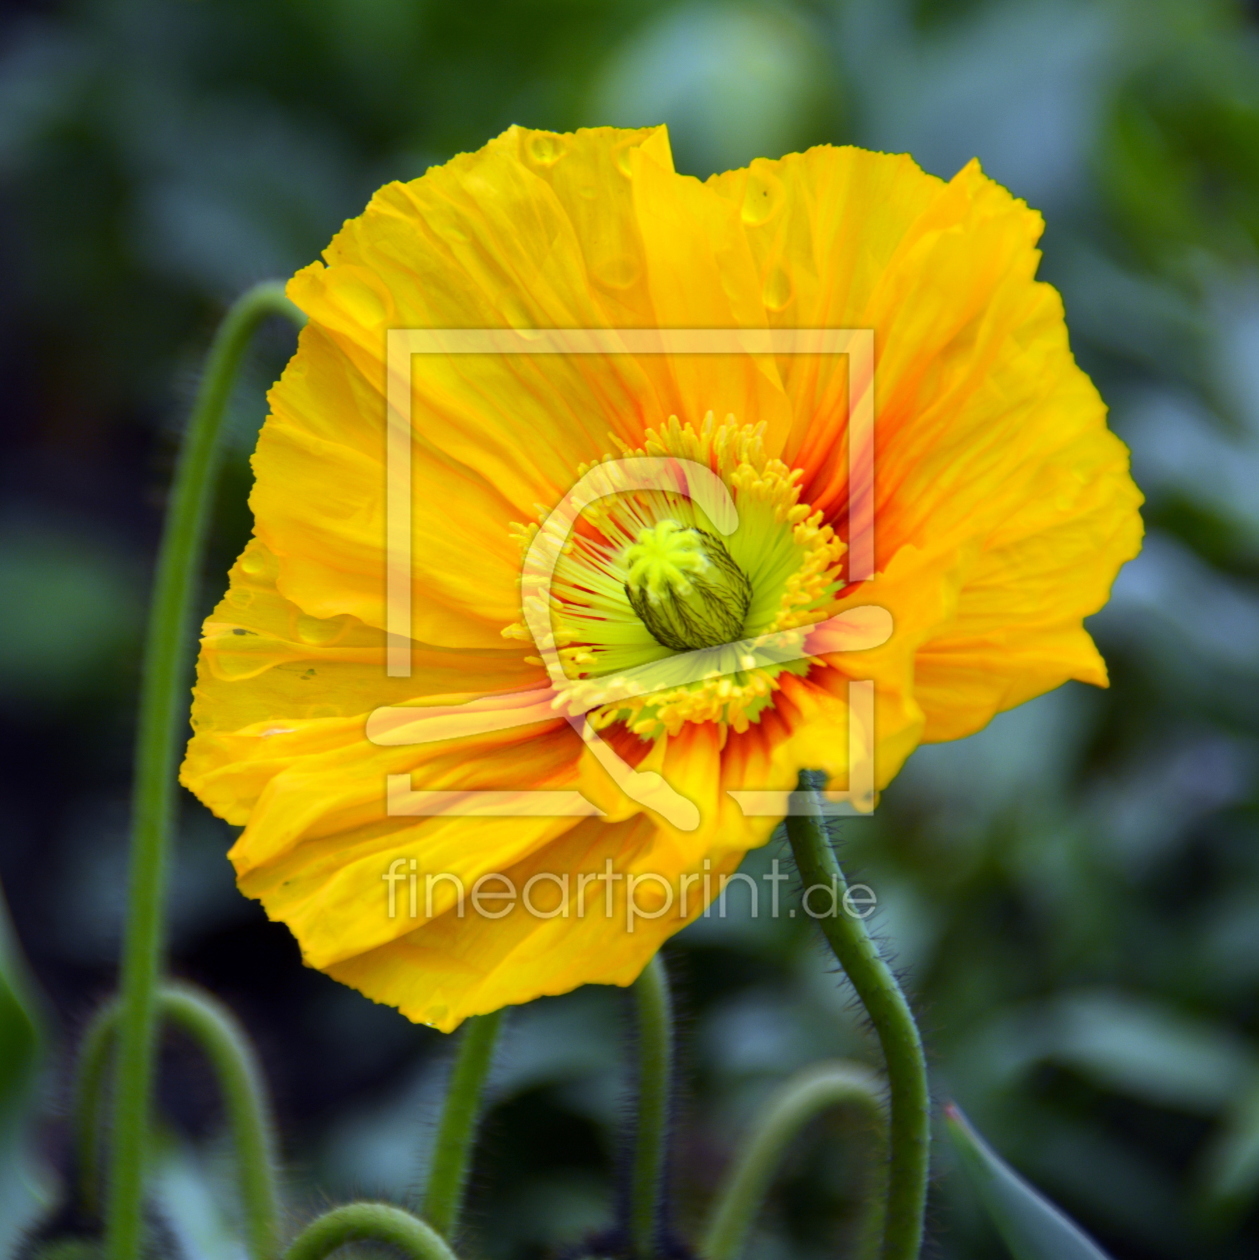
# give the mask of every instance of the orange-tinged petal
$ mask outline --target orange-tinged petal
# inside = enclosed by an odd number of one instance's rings
[[[551,725],[425,748],[371,748],[352,727],[335,732],[345,742],[296,757],[267,784],[248,826],[231,852],[244,891],[262,901],[269,914],[290,925],[311,965],[323,966],[369,949],[406,931],[415,922],[388,916],[385,875],[393,859],[416,859],[419,874],[446,872],[471,884],[484,873],[506,869],[575,824],[573,818],[387,817],[385,799],[386,775],[408,774],[415,789],[498,790],[516,788],[562,790],[573,785],[578,744],[569,730]],[[437,886],[438,906],[452,895],[449,884]]]
[[[1138,553],[1141,537],[1140,496],[1127,473],[1127,451],[1106,431],[1088,438],[1089,453],[1046,460],[1019,510],[1011,514],[967,569],[954,622],[919,651],[915,688],[928,719],[923,739],[931,741],[959,738],[983,727],[994,715],[1072,679],[1106,686],[1106,668],[1081,619],[1104,605],[1119,564]]]
[[[820,147],[779,160],[757,159],[749,168],[711,177],[708,184],[739,215],[755,265],[755,279],[750,291],[760,300],[763,321],[772,328],[869,328],[869,301],[912,224],[924,214],[944,183],[924,173],[908,156],[879,154],[849,147]],[[791,430],[781,443],[787,459],[815,476],[815,468],[839,468],[840,442],[847,420],[847,362],[842,356],[780,356],[777,368],[793,407]],[[825,506],[818,488],[810,486],[804,497],[818,507]]]
[[[630,985],[667,938],[703,911],[702,878],[707,873],[713,890],[738,862],[739,852],[711,863],[707,872],[694,871],[686,915],[680,915],[679,891],[666,911],[650,902],[653,891],[663,895],[657,882],[648,878],[636,890],[636,901],[649,914],[633,916],[633,931],[627,927],[626,891],[628,876],[650,873],[654,823],[642,814],[622,823],[582,822],[545,849],[503,872],[520,898],[502,919],[489,919],[473,912],[466,902],[463,918],[454,907],[437,920],[375,950],[329,967],[328,973],[381,1002],[395,1006],[411,1019],[449,1031],[466,1018],[541,996],[566,992],[592,979],[592,969],[600,983]],[[560,890],[546,875],[570,875],[564,912],[550,919],[526,912],[522,896],[531,879],[542,877],[532,890],[533,905],[546,912],[558,907]],[[610,885],[594,879],[610,859],[623,879]],[[606,913],[605,889],[613,888],[611,913]],[[583,902],[577,880],[587,875]],[[488,891],[506,889],[497,882],[486,885]],[[505,905],[494,901],[488,908],[497,911]]]
[[[272,409],[255,461],[258,483],[253,500],[260,533],[281,559],[281,588],[302,607],[351,612],[371,624],[383,626],[383,529],[386,333],[389,328],[607,327],[626,318],[626,290],[609,282],[645,273],[628,180],[609,151],[607,131],[554,139],[567,147],[561,162],[525,161],[537,136],[514,129],[479,154],[466,155],[408,185],[389,185],[334,239],[323,264],[312,264],[290,282],[289,295],[311,317],[298,355],[271,394]],[[484,646],[519,613],[514,583],[519,557],[507,528],[554,504],[573,482],[576,467],[667,418],[639,364],[627,356],[417,355],[413,359],[415,637],[449,646]],[[590,200],[598,207],[599,237],[586,248],[568,211]],[[621,146],[651,146],[660,132],[612,133]],[[318,469],[335,464],[345,474],[335,488],[319,483]]]
[[[653,160],[648,152],[633,155],[635,205],[644,245],[649,286],[657,325],[664,328],[729,329],[765,327],[754,261],[737,208],[691,177],[679,177]],[[773,358],[699,354],[667,356],[673,384],[668,396],[669,409],[684,422],[698,423],[710,410],[720,417],[731,414],[742,424],[768,424],[770,454],[777,454],[789,424],[790,411]]]

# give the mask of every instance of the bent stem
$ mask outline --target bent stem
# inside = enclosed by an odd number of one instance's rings
[[[89,1217],[96,1217],[100,1209],[101,1113],[104,1103],[107,1074],[114,1048],[119,1009],[118,997],[112,997],[97,1010],[80,1041],[76,1062],[71,1107],[71,1126],[80,1204]]]
[[[921,1246],[928,1180],[930,1137],[930,1104],[923,1044],[907,1000],[862,919],[841,911],[818,919],[819,926],[867,1012],[884,1054],[890,1099],[888,1187],[882,1257],[886,1260],[917,1260]],[[831,845],[817,790],[826,778],[817,772],[801,772],[797,795],[809,812],[790,815],[785,824],[795,860],[806,889],[816,885],[836,890],[837,899],[843,897],[848,887]]]
[[[446,1239],[452,1239],[458,1227],[471,1159],[471,1151],[485,1083],[491,1066],[502,1018],[502,1010],[467,1020],[463,1031],[437,1131],[431,1168],[422,1204],[422,1214],[433,1228]]]
[[[186,985],[169,985],[160,990],[156,1003],[163,1019],[183,1029],[206,1054],[220,1090],[235,1156],[239,1196],[248,1253],[252,1260],[272,1260],[278,1249],[279,1212],[273,1129],[264,1080],[251,1045],[233,1015],[216,1000]],[[81,1043],[74,1094],[73,1132],[81,1186],[81,1202],[94,1214],[99,1196],[100,1120],[103,1087],[118,1025],[120,1005],[115,998],[99,1009]]]
[[[672,1067],[672,1004],[666,970],[660,958],[656,955],[633,986],[636,1005],[638,1046],[637,1120],[630,1189],[629,1228],[632,1251],[637,1260],[653,1260],[665,1227],[662,1210]]]
[[[300,327],[304,318],[275,282],[249,289],[228,311],[211,345],[205,372],[181,447],[158,557],[142,671],[133,802],[127,921],[123,947],[116,1086],[106,1221],[106,1251],[111,1260],[138,1260],[142,1244],[144,1158],[153,1071],[157,987],[161,970],[166,861],[175,808],[175,773],[182,736],[192,652],[192,618],[214,486],[221,455],[219,439],[230,393],[245,349],[256,327],[270,315],[282,315]]]
[[[279,1202],[275,1158],[275,1139],[264,1079],[251,1043],[232,1013],[212,998],[182,984],[165,987],[159,998],[164,1016],[191,1036],[210,1060],[222,1096],[235,1154],[239,1195],[250,1260],[272,1260],[279,1246]]]
[[[788,1146],[810,1120],[829,1108],[841,1105],[855,1105],[871,1117],[880,1136],[878,1155],[882,1155],[884,1120],[882,1080],[867,1068],[857,1063],[832,1063],[806,1069],[785,1083],[768,1102],[718,1191],[699,1252],[705,1260],[735,1260],[741,1252],[755,1218],[762,1205]],[[882,1222],[881,1202],[871,1199],[863,1232],[877,1244],[877,1231]]]
[[[442,1238],[428,1225],[401,1209],[385,1204],[356,1203],[332,1209],[307,1226],[285,1252],[285,1260],[321,1260],[339,1247],[355,1241],[377,1242],[392,1246],[411,1260],[455,1260],[453,1253]]]

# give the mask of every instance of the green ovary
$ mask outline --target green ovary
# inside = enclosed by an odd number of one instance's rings
[[[687,651],[726,644],[741,639],[753,594],[752,584],[718,537],[708,531],[667,519],[639,531],[635,543],[625,550],[624,561],[626,572],[625,593],[636,615],[658,643],[674,651]]]

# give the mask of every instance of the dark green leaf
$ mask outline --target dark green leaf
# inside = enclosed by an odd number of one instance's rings
[[[972,1127],[959,1108],[951,1104],[944,1110],[948,1131],[991,1219],[1016,1260],[1108,1260],[1106,1254],[1063,1213],[1034,1189],[997,1156]]]
[[[30,1162],[27,1125],[36,1099],[41,1052],[44,1039],[39,1012],[9,920],[4,900],[0,893],[0,1254],[5,1254],[46,1194],[42,1175]]]

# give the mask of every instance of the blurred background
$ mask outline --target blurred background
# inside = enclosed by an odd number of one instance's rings
[[[141,617],[174,444],[215,318],[244,285],[304,266],[383,181],[410,178],[516,123],[549,128],[668,122],[679,168],[699,175],[825,141],[907,152],[945,178],[971,157],[1049,218],[1042,275],[1063,290],[1076,353],[1103,390],[1147,498],[1148,543],[1092,626],[1113,671],[1108,693],[1071,685],[1002,717],[976,738],[917,752],[874,818],[846,825],[844,862],[879,893],[880,918],[924,1020],[940,1096],[955,1096],[999,1149],[1124,1260],[1259,1255],[1259,7],[1214,0],[479,0],[10,0],[0,5],[0,728],[0,874],[16,931],[0,933],[0,1249],[56,1192],[66,1156],[65,1073],[74,1038],[113,983],[122,909],[128,782]],[[275,1090],[295,1213],[357,1193],[403,1200],[421,1175],[449,1043],[302,966],[289,935],[233,890],[226,828],[187,800],[171,897],[173,969],[226,999],[255,1036]],[[469,1252],[494,1260],[552,1255],[607,1219],[628,1045],[621,992],[594,988],[517,1011],[503,1047],[474,1185]],[[751,918],[735,895],[728,914],[686,930],[669,953],[684,1013],[678,1216],[691,1225],[746,1119],[779,1079],[817,1057],[877,1057],[805,923]],[[163,1064],[162,1208],[188,1257],[237,1260],[213,1088],[190,1048],[172,1041]],[[834,1117],[807,1133],[757,1230],[754,1260],[842,1256],[853,1226],[864,1136]],[[205,607],[247,533],[247,456],[292,334],[276,327],[263,338],[237,397]],[[941,1148],[930,1255],[977,1260],[1004,1254]],[[773,846],[748,858],[753,874],[781,852]]]

